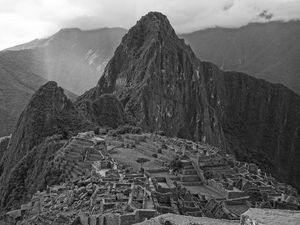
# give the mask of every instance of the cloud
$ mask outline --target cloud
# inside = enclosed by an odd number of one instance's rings
[[[282,20],[299,19],[300,15],[300,0],[25,0],[0,0],[0,27],[1,31],[0,42],[0,49],[8,47],[38,38],[44,37],[52,34],[62,28],[69,27],[78,27],[82,29],[93,29],[103,27],[120,27],[129,28],[134,25],[140,17],[150,11],[159,11],[167,15],[171,23],[177,32],[182,33],[215,26],[232,27],[238,27],[246,24],[250,22],[263,22],[267,20]]]

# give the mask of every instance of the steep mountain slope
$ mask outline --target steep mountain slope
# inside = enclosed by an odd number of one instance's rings
[[[300,96],[282,85],[270,83],[260,79],[256,79],[248,75],[236,72],[224,72],[220,70],[212,63],[202,63],[204,70],[205,81],[211,107],[218,108],[218,104],[221,116],[219,120],[222,125],[228,148],[239,160],[257,163],[262,168],[280,180],[291,184],[300,190],[300,174],[298,168],[300,161]]]
[[[61,134],[65,135],[69,133],[73,134],[79,131],[89,129],[93,129],[94,127],[76,111],[71,101],[65,96],[62,88],[58,87],[55,82],[48,82],[39,89],[33,96],[20,117],[15,130],[11,138],[7,151],[5,151],[0,164],[0,196],[2,196],[0,200],[0,207],[6,207],[13,202],[21,200],[14,195],[19,191],[26,186],[23,182],[26,176],[30,176],[30,168],[35,167],[34,162],[30,163],[24,159],[24,157],[33,161],[36,155],[32,153],[34,146],[36,146],[43,142],[45,138],[54,134]],[[26,168],[21,169],[22,165],[26,165]],[[35,150],[37,154],[40,154],[38,150]],[[35,162],[39,164],[44,162]],[[23,176],[19,174],[23,172]]]
[[[80,105],[77,105],[77,109],[90,121],[100,126],[107,126],[112,128],[116,128],[121,125],[127,122],[128,122],[127,116],[121,103],[116,97],[116,96],[109,94],[105,94],[93,99],[85,99],[80,102]]]
[[[150,131],[163,130],[169,135],[173,135],[186,138],[195,139],[204,138],[217,145],[223,144],[222,133],[222,128],[219,126],[216,113],[209,109],[205,88],[202,84],[204,84],[203,77],[199,75],[201,71],[198,60],[190,48],[185,45],[183,40],[178,39],[168,20],[164,15],[157,13],[150,13],[140,19],[136,25],[130,29],[128,33],[124,36],[120,45],[106,67],[104,72],[98,83],[97,87],[89,91],[79,98],[77,105],[81,106],[84,99],[89,99],[93,100],[105,93],[115,93],[124,106],[126,111],[130,118],[140,126]]]
[[[207,60],[216,63],[222,70],[230,70],[244,72],[252,75],[258,78],[262,78],[272,82],[283,84],[300,94],[300,66],[298,60],[300,57],[300,45],[298,40],[300,39],[300,21],[291,21],[288,22],[253,23],[237,29],[218,28],[214,28],[198,31],[193,33],[181,35],[192,47],[198,57],[203,60]]]
[[[59,83],[63,87],[77,94],[81,94],[87,89],[92,87],[99,77],[103,70],[107,62],[113,54],[115,49],[119,43],[126,30],[119,28],[107,28],[85,31],[74,28],[72,29],[63,29],[58,32],[49,38],[38,40],[11,48],[1,52],[2,55],[13,58],[16,64],[26,65],[29,71],[42,77],[48,80],[53,80]]]
[[[10,136],[4,136],[6,137],[1,137],[0,140],[0,162],[2,158],[7,149],[10,139]],[[1,174],[1,170],[0,172]]]
[[[177,136],[195,140],[202,140],[214,145],[220,146],[235,153],[238,159],[253,161],[257,162],[260,166],[267,169],[282,180],[294,184],[299,190],[300,186],[300,175],[296,168],[299,163],[300,135],[300,100],[298,95],[281,85],[272,84],[241,73],[220,71],[214,64],[200,62],[196,57],[190,47],[177,37],[168,20],[163,14],[152,12],[141,18],[137,23],[123,38],[113,57],[106,66],[105,70],[96,87],[88,91],[77,100],[76,106],[84,111],[85,101],[93,101],[103,94],[110,93],[116,95],[122,103],[130,119],[138,125],[149,131],[163,131],[168,135]]]
[[[0,131],[0,137],[3,136],[8,135],[13,132],[13,130],[20,114],[25,107],[29,101],[32,95],[42,84],[46,83],[45,79],[35,74],[30,70],[30,66],[25,63],[19,63],[14,60],[14,58],[0,52],[0,75],[1,79],[0,86],[0,124],[1,122]],[[66,93],[73,101],[76,97],[73,93],[66,91]]]
[[[46,82],[44,79],[34,74],[23,71],[21,67],[16,67],[7,59],[0,55],[0,75],[1,79],[0,86],[0,121],[1,125],[0,130],[0,136],[8,135],[12,132],[15,125],[20,114],[25,107],[34,91],[38,89],[39,86]]]

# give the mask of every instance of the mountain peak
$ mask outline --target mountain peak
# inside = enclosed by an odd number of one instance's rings
[[[166,35],[165,31],[166,32],[172,35],[176,35],[176,34],[169,21],[167,17],[163,14],[159,12],[150,12],[144,16],[138,21],[136,25],[129,30],[129,33],[135,31],[141,32],[149,34],[162,32]]]
[[[158,25],[162,25],[165,24],[171,27],[170,23],[167,17],[163,14],[159,12],[149,12],[149,13],[141,17],[141,19],[136,23],[139,24],[148,24],[152,26]]]
[[[72,104],[70,100],[68,99],[64,93],[64,90],[60,87],[58,87],[58,84],[54,81],[50,81],[40,87],[40,89],[33,95],[31,100],[28,106],[35,105],[33,106],[38,106],[44,109],[44,111],[49,110],[47,109],[52,110],[56,109],[60,111],[71,108]],[[30,106],[26,108],[30,109]]]
[[[49,81],[40,87],[43,89],[46,89],[44,88],[49,89],[58,88],[58,86],[57,82],[53,81]]]

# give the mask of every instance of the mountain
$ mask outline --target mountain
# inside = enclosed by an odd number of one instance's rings
[[[1,54],[14,59],[16,65],[17,64],[25,65],[31,73],[32,73],[42,77],[47,80],[53,80],[59,83],[59,85],[76,94],[81,94],[87,89],[92,87],[99,77],[103,70],[107,62],[113,54],[114,50],[120,42],[122,36],[125,34],[126,30],[119,28],[105,28],[94,30],[83,31],[76,28],[71,28],[69,29],[63,29],[48,38],[37,40],[7,49],[1,52]]]
[[[222,69],[228,71],[240,71],[271,82],[283,84],[299,94],[300,92],[300,66],[298,60],[300,57],[300,44],[298,40],[300,39],[300,21],[292,21],[286,22],[274,21],[276,22],[258,23],[252,23],[240,28],[212,28],[198,31],[188,34],[181,35],[190,45],[200,59],[210,61],[216,64]]]
[[[79,99],[77,104],[81,104],[82,99],[86,98],[93,99],[106,93],[115,93],[124,106],[127,113],[138,125],[151,131],[159,130],[163,130],[169,135],[173,135],[185,138],[196,139],[201,138],[204,136],[216,145],[221,145],[222,141],[222,131],[218,124],[212,126],[212,120],[217,117],[214,111],[210,111],[205,90],[201,84],[203,81],[199,74],[201,68],[198,68],[199,61],[190,48],[185,45],[183,40],[178,39],[168,20],[164,15],[157,13],[150,13],[146,16],[142,17],[138,23],[133,27],[129,31],[123,38],[113,57],[109,62],[96,88],[86,93]]]
[[[44,144],[47,142],[46,138],[55,134],[62,134],[63,137],[69,134],[75,134],[80,131],[93,129],[95,127],[78,113],[70,100],[65,96],[63,89],[57,86],[57,83],[51,81],[42,86],[32,97],[30,101],[22,113],[19,119],[15,130],[12,135],[9,145],[4,153],[0,162],[0,196],[2,196],[0,200],[0,208],[11,207],[11,206],[27,197],[28,186],[32,185],[28,178],[32,176],[32,171],[40,172],[41,167],[45,165],[44,161],[48,151],[54,151],[53,146],[57,146],[57,142],[51,142],[52,147]]]
[[[253,161],[281,180],[300,188],[300,174],[297,168],[300,162],[300,96],[282,85],[274,84],[237,72],[224,72],[212,63],[201,62],[195,55],[190,46],[186,45],[183,40],[178,38],[166,17],[160,13],[150,12],[139,20],[123,38],[114,55],[107,65],[96,87],[88,91],[77,100],[76,107],[84,110],[85,101],[93,101],[105,94],[114,94],[122,103],[126,113],[132,122],[150,132],[161,131],[168,135],[195,140],[200,140],[227,150],[234,153],[239,160]]]
[[[29,64],[23,63],[16,61],[14,57],[6,52],[0,52],[0,75],[1,79],[0,86],[0,124],[1,122],[0,131],[0,137],[3,136],[8,135],[12,133],[17,121],[20,114],[25,107],[29,101],[34,92],[39,89],[39,87],[47,82],[47,80],[43,78],[32,72]],[[77,96],[70,92],[66,91],[67,96],[74,100]]]

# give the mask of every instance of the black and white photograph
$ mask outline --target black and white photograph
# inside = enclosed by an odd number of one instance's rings
[[[300,0],[0,0],[0,225],[291,225],[300,225]]]

